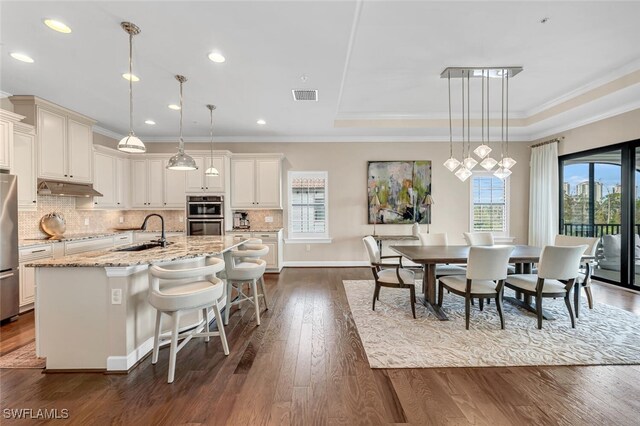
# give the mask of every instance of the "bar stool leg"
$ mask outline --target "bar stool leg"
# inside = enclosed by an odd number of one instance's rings
[[[264,286],[264,279],[263,275],[260,279],[260,287],[262,294],[263,299],[266,311],[267,309],[268,311],[268,306],[267,297]]]
[[[173,383],[175,374],[176,357],[177,353],[178,336],[180,313],[180,311],[176,311],[171,314],[173,321],[173,325],[171,338],[170,351],[169,367],[168,378],[168,383]]]
[[[154,343],[152,357],[152,364],[156,364],[158,360],[159,348],[159,338],[161,330],[162,316],[162,312],[158,310],[156,312],[156,319],[154,339]]]
[[[208,308],[204,308],[203,311],[203,318],[205,322],[204,327],[204,333],[209,333],[210,329],[209,325],[210,321],[209,313]],[[204,338],[205,342],[209,342],[211,337],[207,336]]]
[[[253,295],[253,300],[255,309],[257,325],[259,326],[261,324],[260,319],[260,314],[259,295],[257,289],[257,285],[256,281],[258,281],[254,278],[251,282],[251,288]]]
[[[213,305],[214,318],[215,317],[217,323],[221,341],[222,342],[223,350],[225,355],[229,355],[229,349],[227,340],[226,335],[222,321],[221,322],[222,318],[218,304],[217,303]]]
[[[231,294],[232,292],[232,282],[228,280],[227,279],[226,286],[226,291],[227,295],[226,300],[226,305],[224,317],[224,325],[228,325],[230,312],[232,304]]]

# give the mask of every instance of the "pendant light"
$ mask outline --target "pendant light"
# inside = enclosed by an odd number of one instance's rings
[[[467,115],[466,119],[467,125],[467,157],[463,159],[463,163],[466,169],[470,172],[478,163],[471,155],[470,127],[470,71],[467,71]],[[464,90],[464,78],[463,80],[463,92]],[[464,109],[464,101],[463,103],[463,111]]]
[[[463,72],[462,83],[461,87],[462,89],[461,94],[462,92],[462,143],[463,149],[462,154],[462,158],[465,158],[465,100],[464,77],[464,70]],[[458,169],[455,173],[456,177],[463,182],[467,180],[473,173],[465,166],[463,159],[463,161]]]
[[[129,22],[122,22],[121,26],[125,32],[129,34],[129,113],[130,124],[129,129],[129,134],[120,140],[117,147],[118,150],[129,153],[142,153],[146,152],[146,148],[144,144],[135,134],[133,130],[133,101],[132,88],[133,84],[132,69],[132,50],[133,36],[140,33],[140,28],[134,24]]]
[[[490,143],[490,123],[489,100],[489,83],[490,79],[489,76],[489,72],[487,69],[487,75],[486,84],[487,88],[486,107],[487,114],[486,115],[487,119],[486,121],[487,125],[486,130],[487,137],[486,142],[490,152],[491,152]],[[490,171],[493,169],[498,162],[494,159],[491,156],[487,155],[480,164],[485,170]],[[484,96],[484,80],[485,72],[483,69],[482,81],[483,85],[482,96],[482,123],[483,143],[484,145],[484,113],[485,109]]]
[[[460,165],[460,161],[456,159],[453,155],[452,119],[451,106],[451,81],[450,70],[447,77],[448,81],[448,97],[449,119],[449,128],[450,150],[450,157],[445,161],[444,165],[448,170],[452,172]]]
[[[179,145],[177,154],[170,158],[166,167],[168,169],[186,171],[197,170],[198,168],[193,158],[184,152],[183,127],[183,83],[187,81],[186,77],[179,75],[174,76],[180,82],[180,128]]]
[[[214,167],[213,160],[213,112],[216,108],[216,106],[208,103],[207,107],[210,112],[210,137],[211,141],[210,146],[211,150],[210,155],[211,153],[210,160],[210,167],[206,169],[205,174],[207,176],[214,177],[219,176],[219,171]]]
[[[503,168],[510,169],[517,163],[513,158],[509,157],[509,153],[508,149],[509,145],[509,75],[510,74],[506,73],[506,114],[505,137],[505,149],[506,157],[503,158],[501,163]]]
[[[509,168],[505,168],[503,163],[504,159],[505,150],[504,146],[505,136],[505,73],[503,69],[502,76],[502,93],[501,121],[501,160],[498,164],[498,168],[493,175],[503,180],[507,178],[512,172]]]

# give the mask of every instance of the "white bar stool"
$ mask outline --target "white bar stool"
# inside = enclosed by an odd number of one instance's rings
[[[220,336],[223,348],[224,354],[228,355],[229,351],[220,311],[220,303],[224,303],[224,282],[214,275],[223,270],[225,266],[224,260],[211,257],[206,260],[208,266],[186,269],[167,269],[154,264],[149,270],[150,282],[148,298],[149,302],[157,311],[156,318],[152,364],[157,364],[160,345],[170,341],[170,353],[168,379],[168,383],[172,383],[174,379],[177,353],[194,337],[203,337],[208,343],[210,336]],[[181,311],[195,310],[202,309],[204,319],[193,329],[183,333],[178,333]],[[172,317],[172,327],[170,339],[160,340],[163,313]],[[219,332],[209,332],[210,315],[208,308],[212,307]],[[179,346],[178,339],[184,339]]]
[[[255,244],[251,244],[245,243],[237,250],[228,251],[224,253],[225,263],[225,270],[224,277],[227,281],[226,293],[227,299],[227,304],[225,309],[224,320],[226,326],[228,323],[231,306],[247,301],[253,304],[255,309],[257,325],[261,325],[259,300],[262,296],[265,305],[265,309],[268,309],[263,277],[266,267],[266,261],[259,258],[266,256],[269,251],[269,247],[261,244]],[[244,294],[242,286],[248,283],[250,286],[252,295]],[[231,301],[231,294],[234,287],[238,293],[238,297],[235,301]],[[257,290],[258,282],[262,294],[259,294]]]

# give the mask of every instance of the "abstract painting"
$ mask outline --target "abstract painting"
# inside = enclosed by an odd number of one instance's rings
[[[367,179],[368,209],[368,224],[407,224],[416,222],[426,224],[431,222],[431,172],[432,168],[431,161],[369,161]]]

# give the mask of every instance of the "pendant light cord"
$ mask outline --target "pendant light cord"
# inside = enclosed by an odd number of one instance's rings
[[[464,76],[461,80],[462,94],[462,148],[463,146],[462,155],[462,159],[466,158],[465,155],[465,101],[465,95],[464,80]],[[464,75],[464,70],[463,72],[463,77]]]
[[[505,140],[505,148],[506,156],[509,157],[509,150],[508,152],[509,146],[509,75],[507,71],[506,80],[506,117]]]
[[[451,82],[450,69],[448,72],[448,97],[449,119],[449,127],[450,149],[450,158],[453,158],[453,152],[452,131],[452,121],[451,100]]]
[[[132,88],[133,84],[132,63],[132,45],[133,35],[131,32],[129,35],[129,90],[130,122],[130,130],[129,134],[134,136],[133,125],[133,101]]]
[[[501,158],[504,158],[504,113],[505,103],[504,105],[505,97],[504,95],[505,91],[505,80],[504,71],[503,69],[501,83],[502,84],[501,99]]]
[[[179,142],[179,150],[181,153],[184,151],[183,130],[183,81],[179,79],[180,85],[180,125],[179,129],[180,133]]]
[[[467,150],[469,157],[471,156],[471,152],[470,129],[470,73],[468,70],[467,75]]]
[[[210,143],[211,141],[210,148],[210,154],[211,152],[210,161],[211,167],[213,167],[213,110],[211,107],[210,112]]]
[[[481,96],[481,125],[482,143],[484,146],[485,140],[484,136],[485,136],[484,118],[485,86],[485,78],[484,74],[485,72],[486,71],[482,70],[481,85],[482,85]]]

